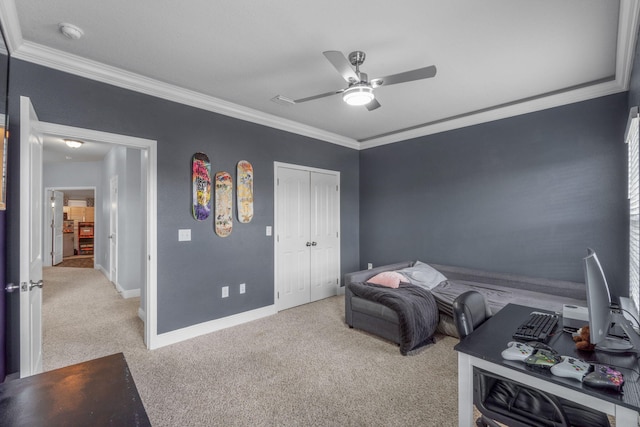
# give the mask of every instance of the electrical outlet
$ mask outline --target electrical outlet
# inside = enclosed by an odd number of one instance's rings
[[[371,269],[373,268],[373,264],[372,263],[368,263],[368,267],[366,268]]]
[[[222,298],[227,298],[229,295],[229,288],[228,286],[224,286],[223,288],[222,286]]]
[[[239,292],[240,294],[244,294],[246,291],[246,285],[245,283],[241,283],[239,286]]]

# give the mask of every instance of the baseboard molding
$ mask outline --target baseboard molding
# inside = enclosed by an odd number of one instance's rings
[[[94,268],[100,271],[107,279],[109,278],[109,274],[108,273],[104,268],[102,265],[96,263],[94,266]]]
[[[138,289],[126,290],[122,289],[119,285],[116,285],[116,288],[122,297],[125,299],[137,297],[140,297],[141,292],[139,288]]]
[[[142,307],[139,307],[138,310],[138,315],[140,319],[144,322],[146,321],[146,314]]]
[[[214,320],[206,322],[158,335],[154,341],[153,349],[162,347],[180,342],[210,333],[273,315],[278,313],[274,305],[265,307]]]

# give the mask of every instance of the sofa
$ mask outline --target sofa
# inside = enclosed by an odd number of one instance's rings
[[[467,290],[475,290],[483,294],[493,314],[509,303],[514,303],[561,313],[564,304],[586,306],[586,289],[583,283],[522,276],[504,273],[499,273],[431,263],[425,263],[443,275],[445,279],[430,289],[436,300],[439,317],[437,331],[444,334],[457,337],[457,331],[453,320],[452,305],[456,297]],[[345,288],[345,322],[350,327],[370,333],[400,345],[399,318],[395,311],[377,302],[360,297],[353,292],[356,288],[355,283],[360,285],[380,273],[394,271],[402,273],[404,269],[412,267],[420,261],[405,261],[374,268],[345,274],[344,278]]]

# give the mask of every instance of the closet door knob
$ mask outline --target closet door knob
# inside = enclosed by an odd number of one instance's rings
[[[314,243],[313,241],[311,245],[313,246],[317,246],[317,242],[314,241]]]
[[[306,242],[306,246],[309,247],[312,245],[311,242]]]

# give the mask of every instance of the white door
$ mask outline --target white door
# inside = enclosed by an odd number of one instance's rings
[[[109,222],[110,226],[109,230],[110,248],[110,281],[116,285],[118,284],[117,280],[118,260],[117,240],[118,228],[118,176],[113,176],[110,181],[110,220]]]
[[[51,224],[52,230],[52,265],[56,265],[62,262],[63,258],[63,201],[64,193],[60,191],[52,191],[51,200],[52,220]]]
[[[42,232],[43,228],[42,217],[43,213],[42,156],[43,145],[42,136],[37,133],[38,118],[29,98],[21,96],[20,104],[20,267],[20,378],[42,372],[42,260],[43,249]]]
[[[282,310],[306,303],[310,301],[310,262],[309,253],[310,249],[309,232],[309,173],[305,171],[286,168],[278,168],[276,185],[277,197],[276,228],[277,262],[276,269],[278,300],[278,309]]]
[[[336,175],[316,172],[310,172],[310,191],[311,195],[310,204],[311,275],[311,289],[310,300],[314,301],[326,298],[336,294],[336,290],[339,285],[339,261],[340,257],[339,220],[339,183]]]
[[[290,167],[276,164],[276,255],[275,278],[277,305],[278,310],[282,310],[335,295],[339,284],[340,266],[339,207],[339,173],[330,171],[311,170],[293,165]]]

